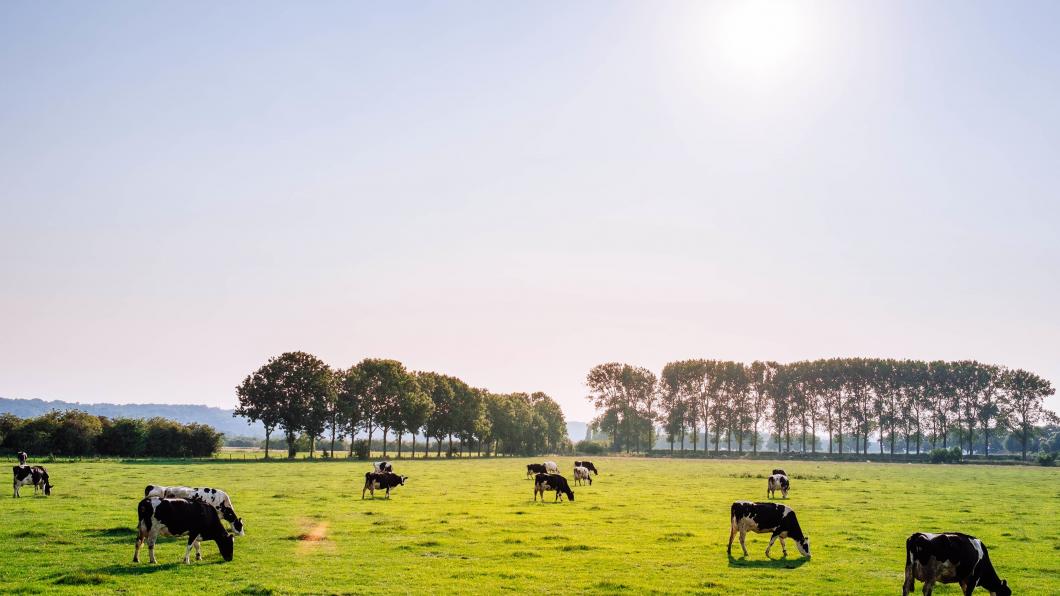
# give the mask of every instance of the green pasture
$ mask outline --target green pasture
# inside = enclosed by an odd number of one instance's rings
[[[533,502],[531,481],[524,478],[526,459],[398,460],[394,470],[411,478],[390,499],[360,500],[366,463],[346,461],[155,463],[82,462],[48,464],[55,490],[51,498],[33,497],[32,487],[22,489],[23,498],[0,497],[0,593],[300,593],[429,594],[685,592],[737,594],[895,594],[901,590],[905,538],[913,531],[964,531],[985,541],[996,567],[1017,594],[1060,594],[1060,473],[1055,469],[1029,467],[951,466],[783,462],[793,481],[789,500],[811,541],[813,559],[801,559],[791,542],[786,560],[776,544],[770,560],[763,554],[769,535],[748,536],[749,557],[726,557],[729,504],[738,499],[765,500],[766,480],[774,462],[593,458],[602,471],[592,487],[575,487],[575,502]],[[212,486],[229,490],[248,534],[236,540],[234,562],[222,563],[214,543],[204,543],[204,561],[183,565],[184,538],[160,538],[156,551],[160,564],[132,563],[137,503],[146,483]],[[554,458],[571,481],[572,458]],[[959,594],[957,586],[939,586],[937,594]]]

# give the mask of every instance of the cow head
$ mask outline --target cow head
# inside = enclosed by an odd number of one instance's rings
[[[407,476],[399,476],[400,482],[401,485],[403,486],[408,478]]]
[[[53,487],[52,483],[51,485],[47,480],[45,480],[44,493],[47,497],[51,495],[51,490]]]
[[[233,508],[226,506],[222,506],[221,513],[222,518],[231,524],[234,531],[235,531],[235,535],[241,536],[245,536],[242,519],[238,517]]]
[[[992,591],[990,592],[992,596],[1011,596],[1012,592],[1010,588],[1007,585],[1007,580],[1002,580],[1000,585],[996,591]]]
[[[800,539],[794,540],[796,546],[800,553],[810,559],[810,546],[808,537],[805,536]]]
[[[215,540],[223,559],[229,562],[233,560],[234,552],[234,539],[232,534],[226,532]]]

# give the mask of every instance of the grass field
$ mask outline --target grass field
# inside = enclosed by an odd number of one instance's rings
[[[52,498],[32,497],[32,488],[22,488],[23,499],[0,498],[0,594],[64,591],[70,593],[343,593],[654,592],[836,594],[894,594],[901,591],[905,538],[913,531],[960,530],[980,537],[990,549],[994,565],[1017,594],[1060,594],[1060,495],[1058,470],[1028,467],[896,465],[790,462],[780,463],[792,476],[791,504],[811,540],[813,559],[801,559],[790,542],[787,560],[776,547],[771,561],[763,554],[769,535],[748,535],[748,558],[726,556],[729,503],[739,499],[765,500],[765,476],[773,463],[594,458],[602,472],[592,487],[575,487],[575,502],[534,503],[523,459],[399,461],[394,470],[411,477],[390,499],[360,500],[364,462],[220,463],[165,464],[104,462],[48,465],[55,489]],[[223,564],[214,543],[204,543],[204,561],[183,566],[184,538],[161,538],[155,550],[161,564],[131,564],[137,503],[146,483],[213,486],[229,490],[248,534],[236,540],[235,561]],[[557,458],[563,473],[571,479],[572,458]],[[953,585],[939,587],[937,594],[959,594]]]

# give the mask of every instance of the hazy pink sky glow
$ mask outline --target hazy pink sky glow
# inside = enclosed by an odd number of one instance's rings
[[[794,1],[784,14],[739,11],[735,2],[588,2],[576,3],[157,3],[3,3],[0,15],[0,396],[94,402],[235,403],[234,388],[246,374],[282,351],[305,350],[344,368],[366,357],[395,357],[412,369],[441,371],[497,392],[545,390],[576,420],[592,419],[583,378],[593,364],[619,360],[659,370],[668,361],[693,357],[784,361],[833,356],[969,359],[1026,368],[1060,383],[1060,200],[1060,39],[1054,34],[1060,3]]]

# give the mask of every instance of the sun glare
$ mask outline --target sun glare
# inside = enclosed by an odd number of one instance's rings
[[[729,4],[717,17],[717,28],[716,47],[725,63],[748,74],[773,74],[804,58],[812,43],[812,28],[806,5],[801,3],[764,0],[747,0]]]

